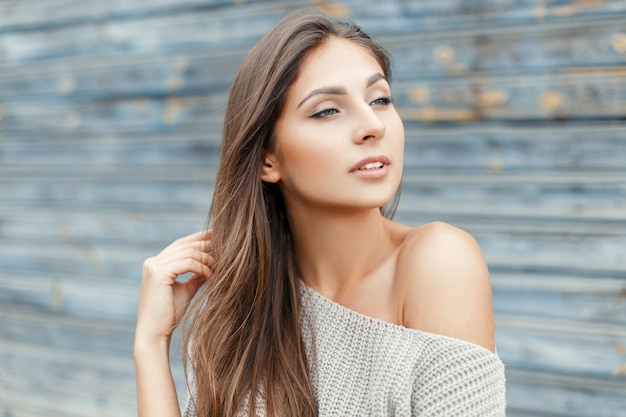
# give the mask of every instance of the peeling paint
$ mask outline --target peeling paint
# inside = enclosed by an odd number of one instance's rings
[[[626,355],[626,346],[619,342],[615,342],[613,346],[614,350],[619,354],[622,355]]]
[[[611,44],[613,49],[617,52],[621,54],[626,54],[626,34],[620,33],[618,33],[613,36]]]
[[[165,108],[163,114],[163,121],[167,124],[174,124],[179,121],[180,113],[181,100],[175,97],[171,97],[166,99],[165,104]]]
[[[534,353],[534,349],[529,345],[525,345],[523,349],[523,351],[524,355],[529,356],[533,355]]]
[[[502,160],[498,158],[499,159],[493,159],[489,162],[488,166],[488,170],[491,172],[502,172],[504,169],[504,164]]]
[[[57,84],[57,90],[62,94],[67,95],[72,94],[75,90],[76,86],[75,84],[75,80],[71,77],[64,77],[60,79],[59,80]]]
[[[343,4],[339,3],[334,3],[323,1],[313,1],[313,5],[318,9],[333,16],[341,18],[346,18],[351,15],[351,11],[348,5]]]
[[[565,17],[571,16],[581,12],[585,9],[596,7],[600,6],[607,3],[612,0],[579,0],[571,4],[561,6],[557,6],[550,9],[550,14],[554,16]]]
[[[410,95],[411,99],[415,102],[420,103],[427,103],[430,99],[430,91],[428,87],[422,84],[418,84],[412,88]]]
[[[562,108],[565,103],[565,99],[562,94],[558,92],[550,90],[552,91],[547,91],[540,96],[538,104],[546,112],[554,112]]]
[[[455,53],[454,49],[449,46],[445,45],[440,45],[442,46],[437,47],[434,52],[435,58],[439,63],[445,66],[453,63],[455,58]]]
[[[541,20],[546,16],[547,10],[547,0],[544,0],[539,2],[533,11],[533,16],[535,20]]]
[[[4,116],[5,112],[5,108],[4,105],[0,104],[0,120],[2,120]]]
[[[396,110],[403,119],[420,121],[425,122],[448,121],[467,122],[476,121],[480,119],[479,113],[471,109],[459,108],[437,108],[428,106],[430,107],[414,108],[401,108]]]
[[[447,45],[441,45],[434,50],[434,56],[437,62],[444,67],[448,72],[453,73],[462,73],[465,69],[461,64],[455,61],[456,54],[453,48]]]
[[[476,104],[481,107],[491,107],[504,104],[508,102],[509,98],[508,93],[504,91],[494,90],[486,90],[488,91],[481,92],[476,100]]]
[[[619,376],[626,376],[626,363],[624,363],[617,367],[614,371],[614,375]]]

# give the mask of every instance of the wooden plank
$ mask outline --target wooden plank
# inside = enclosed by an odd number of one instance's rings
[[[495,272],[491,274],[491,279],[494,296],[494,309],[497,315],[537,317],[592,323],[609,323],[626,327],[626,277],[607,279],[603,279],[596,276],[580,277],[564,276],[533,273],[508,274]]]
[[[120,281],[116,276],[97,282],[86,279],[82,275],[58,274],[51,271],[40,275],[24,276],[20,274],[10,274],[0,273],[0,302],[7,305],[18,305],[24,307],[29,307],[38,312],[56,315],[60,314],[88,319],[105,320],[135,324],[139,297],[139,283],[137,279],[132,283]]]
[[[4,64],[9,68],[19,68],[43,61],[52,63],[67,62],[69,67],[83,67],[78,63],[85,62],[85,57],[95,55],[106,57],[108,61],[119,64],[120,58],[154,54],[164,56],[171,55],[179,58],[177,63],[179,67],[186,66],[186,62],[180,61],[191,54],[192,59],[196,52],[225,51],[233,49],[246,51],[289,10],[294,9],[294,3],[282,2],[270,7],[266,5],[243,4],[236,7],[213,9],[181,9],[184,13],[160,15],[133,19],[126,16],[122,19],[91,24],[84,22],[79,25],[67,25],[52,29],[0,33],[0,40],[4,46]],[[78,58],[78,62],[71,59]]]
[[[605,205],[586,207],[562,203],[564,199],[557,199],[537,204],[531,202],[519,203],[507,200],[506,196],[494,194],[486,194],[487,198],[495,203],[502,200],[502,205],[485,208],[480,203],[460,201],[456,204],[427,201],[433,198],[425,195],[417,207],[409,204],[405,198],[401,200],[397,210],[396,219],[402,223],[416,225],[439,220],[458,225],[459,227],[496,232],[507,232],[542,231],[546,233],[562,233],[568,231],[575,234],[596,234],[617,235],[624,233],[624,208],[610,206],[609,202]],[[410,197],[411,191],[403,192],[403,197]],[[559,202],[564,206],[559,208]],[[482,191],[477,189],[477,194]]]
[[[604,122],[600,124],[590,124],[571,123],[571,125],[543,126],[524,125],[508,126],[461,125],[450,128],[431,128],[415,126],[408,122],[406,127],[405,166],[421,170],[467,171],[479,168],[492,172],[530,170],[552,171],[561,170],[570,172],[582,169],[588,169],[612,171],[622,171],[626,169],[626,141],[623,140],[625,133],[621,125]]]
[[[43,66],[39,63],[7,69],[0,78],[0,100],[7,102],[12,100],[30,97],[49,98],[53,97],[78,99],[93,98],[164,96],[170,94],[196,94],[226,91],[231,84],[235,74],[248,48],[232,50],[222,50],[211,53],[204,52],[183,54],[179,49],[169,53],[165,51],[158,51],[154,54],[146,56],[142,54],[134,55],[126,54],[116,57],[94,55],[86,55],[77,59],[60,59]]]
[[[83,415],[110,416],[130,413],[136,411],[134,373],[132,353],[133,323],[122,324],[81,317],[71,317],[48,313],[42,314],[30,309],[3,303],[0,309],[0,362],[4,371],[0,375],[0,391],[11,394],[10,399],[3,397],[0,403],[0,411],[18,416],[33,414],[51,416],[79,416]],[[184,382],[178,346],[180,339],[176,334],[172,350],[173,373],[184,402]]]
[[[21,241],[37,241],[50,243],[61,242],[89,242],[100,245],[114,245],[119,241],[134,242],[139,246],[152,246],[160,244],[164,246],[172,240],[185,234],[192,233],[203,227],[208,213],[208,203],[203,207],[198,206],[184,210],[172,210],[168,212],[155,212],[143,211],[137,208],[127,207],[117,210],[104,210],[75,208],[63,209],[48,207],[45,213],[39,210],[33,210],[30,204],[23,209],[13,208],[9,213],[0,208],[0,235],[2,240]]]
[[[0,231],[1,241],[21,242],[26,243],[36,241],[52,245],[61,244],[73,244],[80,245],[86,241],[95,246],[113,246],[125,242],[134,242],[138,247],[160,249],[179,237],[201,230],[205,224],[208,208],[203,209],[199,208],[194,211],[181,212],[176,214],[172,213],[127,212],[123,213],[95,213],[83,210],[66,213],[51,213],[47,215],[35,212],[20,217],[16,215],[8,216],[0,216]]]
[[[25,140],[24,138],[7,138],[0,147],[0,165],[4,167],[19,165],[27,165],[41,167],[46,166],[50,167],[77,164],[106,167],[127,165],[158,166],[164,168],[181,164],[194,168],[202,166],[208,169],[215,169],[218,161],[220,145],[216,137],[212,139],[198,133],[185,135],[169,132],[159,135],[149,135],[137,138],[114,135],[106,137],[94,138],[85,137],[73,139],[58,140],[40,139]]]
[[[42,313],[32,309],[3,302],[0,309],[0,340],[5,341],[27,342],[38,346],[53,347],[70,352],[88,352],[95,357],[99,355],[107,355],[132,358],[133,350],[134,324],[102,319],[88,319],[57,314]],[[86,333],[90,337],[85,337]]]
[[[0,181],[2,191],[0,199],[2,206],[8,208],[12,207],[18,210],[28,210],[29,206],[41,207],[46,206],[52,209],[60,207],[72,211],[72,207],[87,214],[90,210],[117,211],[130,222],[150,221],[151,213],[166,213],[176,218],[182,219],[187,216],[195,217],[200,213],[207,213],[213,188],[210,182],[202,180],[190,180],[174,182],[164,181],[146,182],[134,177],[127,177],[127,183],[115,181],[114,182],[68,181],[59,178],[54,183],[20,181],[10,182]],[[198,170],[186,174],[199,176],[205,174]]]
[[[492,0],[470,3],[459,0],[443,0],[436,2],[392,2],[382,3],[371,0],[344,0],[336,2],[317,2],[315,6],[331,14],[356,20],[369,32],[409,32],[423,30],[441,30],[481,24],[495,24],[505,26],[510,24],[570,19],[596,18],[624,12],[626,7],[621,0],[591,2],[570,0],[548,0],[540,2],[529,0],[510,2],[499,0]],[[0,30],[38,30],[68,25],[91,24],[128,17],[135,18],[183,13],[202,12],[204,8],[219,11],[219,7],[229,6],[236,11],[243,6],[231,2],[214,0],[210,2],[195,0],[160,0],[148,2],[127,2],[122,0],[110,1],[106,5],[95,2],[84,3],[77,0],[43,0],[24,2],[16,0],[4,0],[0,6],[0,13],[10,18],[0,22]],[[308,1],[289,1],[294,8],[312,6]],[[394,26],[386,24],[390,18],[395,20]],[[249,0],[245,3],[257,3],[253,0]]]
[[[496,317],[498,353],[507,366],[518,368],[583,377],[605,378],[609,383],[626,391],[626,358],[624,352],[626,348],[626,328],[621,324],[593,323],[518,316],[506,316],[501,314]]]
[[[412,84],[398,83],[394,84],[394,99],[400,115],[407,121],[430,122],[468,122],[504,120],[514,121],[529,120],[605,119],[622,118],[626,115],[626,88],[623,88],[626,71],[626,67],[600,68],[574,68],[542,74],[494,75],[488,74],[472,74],[458,79],[440,80],[427,80]],[[427,101],[422,98],[421,91],[428,91]]]
[[[102,2],[86,2],[78,0],[40,0],[25,2],[17,0],[5,0],[0,5],[0,13],[7,18],[0,21],[0,31],[49,30],[53,28],[74,25],[92,25],[110,20],[135,19],[139,20],[156,16],[198,12],[205,10],[219,12],[222,8],[235,9],[241,2],[236,2],[221,0],[183,0],[179,1],[165,0],[152,0],[148,2],[132,2],[121,0]],[[244,3],[257,3],[259,0],[248,0]]]
[[[625,63],[620,41],[626,28],[623,17],[617,15],[606,20],[579,21],[573,20],[557,24],[535,24],[500,27],[496,29],[492,26],[480,26],[462,30],[429,33],[413,32],[403,35],[388,34],[380,37],[381,43],[387,47],[393,58],[395,80],[407,81],[483,73],[496,74],[507,73],[516,74],[549,70],[554,71],[565,68],[621,66]],[[423,98],[429,91],[414,92]],[[494,100],[498,98],[492,96],[483,98]]]
[[[404,180],[410,184],[429,183],[434,185],[447,184],[474,184],[478,185],[487,184],[498,184],[519,185],[532,183],[546,185],[567,183],[582,186],[594,184],[595,185],[623,185],[626,178],[623,173],[617,172],[587,171],[569,172],[549,172],[537,171],[514,173],[516,172],[476,173],[470,176],[466,173],[448,172],[444,170],[436,172],[422,172],[409,170],[405,173]]]
[[[525,0],[512,2],[499,0],[484,0],[476,2],[469,2],[461,0],[447,0],[435,2],[387,2],[383,3],[372,1],[372,7],[368,7],[357,0],[341,2],[350,5],[350,10],[355,19],[369,33],[409,33],[414,32],[454,30],[491,26],[493,31],[513,25],[566,20],[600,19],[604,16],[613,16],[626,12],[626,5],[622,0],[596,1],[591,2],[574,0],[553,0],[541,1]],[[394,21],[391,26],[385,18],[394,17]]]
[[[602,379],[596,378],[583,378],[572,376],[565,376],[507,367],[507,416],[534,417],[613,417],[622,416],[626,410],[626,397],[623,383],[615,383],[611,384]]]
[[[490,234],[471,230],[482,247],[487,262],[493,270],[538,272],[567,273],[613,277],[623,277],[626,270],[626,257],[622,248],[626,247],[626,235],[614,236],[530,235],[519,234],[512,236],[504,233],[500,234]]]
[[[170,15],[148,19],[115,21],[97,25],[72,26],[55,30],[0,33],[0,43],[3,47],[3,64],[6,69],[0,79],[0,85],[6,90],[21,80],[30,80],[38,75],[58,81],[81,83],[81,73],[96,69],[105,63],[113,68],[127,67],[131,62],[138,72],[141,66],[157,68],[163,72],[173,65],[179,70],[167,78],[177,77],[187,85],[196,84],[194,78],[203,73],[210,73],[212,59],[219,59],[219,55],[235,50],[240,60],[252,46],[292,5],[272,8],[253,6],[245,7],[247,16],[243,15],[242,9],[222,9],[219,13],[213,10],[180,15]],[[396,77],[402,79],[448,76],[466,72],[485,71],[495,72],[575,66],[607,66],[624,64],[620,40],[624,29],[623,18],[616,14],[600,19],[578,21],[568,20],[557,23],[530,24],[498,27],[496,37],[492,25],[432,32],[411,31],[404,36],[387,32],[374,37],[389,49],[394,59]],[[228,75],[216,71],[213,76],[223,81],[229,79]],[[77,73],[77,81],[70,77]],[[101,59],[93,60],[94,54]],[[46,66],[39,65],[44,59]]]
[[[421,221],[440,219],[449,219],[454,222],[460,221],[484,223],[492,216],[495,225],[502,221],[514,224],[517,220],[527,219],[544,220],[546,225],[553,229],[551,221],[559,222],[577,219],[592,221],[603,219],[609,222],[618,221],[614,225],[616,229],[624,231],[622,220],[626,209],[626,200],[624,182],[616,172],[602,174],[589,172],[579,176],[574,169],[568,173],[532,171],[525,172],[495,171],[490,175],[466,172],[455,172],[448,168],[439,175],[432,173],[406,170],[403,182],[403,193],[400,202],[400,210],[406,212],[406,221],[415,216]]]
[[[21,416],[31,414],[53,416],[78,416],[83,415],[110,416],[130,413],[135,411],[134,372],[132,361],[132,343],[134,328],[132,323],[121,324],[110,321],[65,316],[47,313],[42,314],[31,309],[16,307],[3,302],[0,311],[0,363],[5,364],[0,380],[0,391],[11,393],[11,401],[3,399],[0,410]],[[182,373],[179,361],[174,361],[174,374],[180,387]]]
[[[130,133],[150,133],[184,128],[184,130],[203,131],[210,135],[219,135],[223,121],[223,112],[227,99],[226,92],[209,95],[191,96],[144,97],[120,98],[97,101],[61,101],[36,99],[31,101],[25,101],[2,103],[2,118],[0,118],[0,137],[20,135],[44,136],[53,139],[75,135]]]
[[[0,245],[3,255],[0,259],[0,270],[7,272],[25,272],[35,274],[50,274],[54,275],[71,274],[75,276],[82,276],[82,279],[88,282],[102,282],[110,277],[129,282],[139,282],[141,275],[141,266],[144,260],[157,252],[154,248],[138,247],[137,243],[132,242],[120,243],[114,246],[99,245],[89,242],[59,242],[53,245],[32,242],[14,243],[0,240]]]
[[[132,357],[119,357],[100,354],[96,359],[89,352],[71,351],[21,342],[3,341],[0,351],[0,359],[4,365],[0,383],[3,393],[8,387],[16,391],[32,392],[32,391],[69,402],[77,410],[91,402],[92,406],[99,402],[105,408],[115,410],[116,406],[133,406],[134,386],[134,369]],[[89,333],[82,333],[85,338]]]

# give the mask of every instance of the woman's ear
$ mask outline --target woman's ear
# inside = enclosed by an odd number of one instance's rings
[[[263,165],[261,169],[261,180],[268,183],[277,183],[281,178],[278,161],[274,153],[269,151],[265,151],[263,158]]]

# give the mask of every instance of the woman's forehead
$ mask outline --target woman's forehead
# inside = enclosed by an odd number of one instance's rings
[[[352,41],[341,38],[331,38],[309,52],[303,61],[298,75],[289,90],[289,94],[294,100],[299,96],[306,95],[310,90],[331,85],[342,85],[352,82],[365,83],[367,79],[375,73],[381,73],[385,72],[371,51]]]

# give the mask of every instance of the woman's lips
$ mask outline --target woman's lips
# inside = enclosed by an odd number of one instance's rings
[[[383,155],[375,156],[364,158],[357,163],[350,169],[350,173],[360,177],[374,179],[383,177],[388,173],[390,162],[389,158]]]

